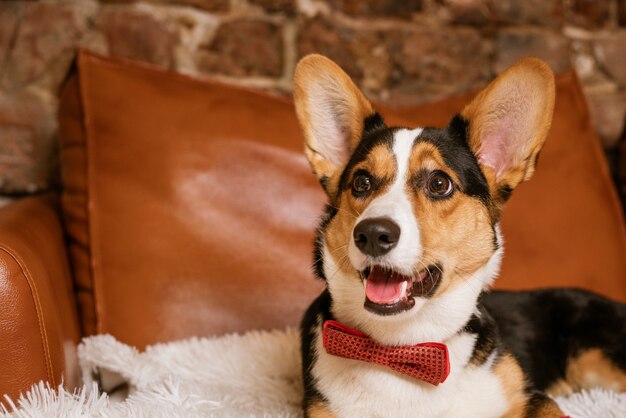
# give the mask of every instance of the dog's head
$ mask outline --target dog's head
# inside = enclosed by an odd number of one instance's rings
[[[554,102],[554,82],[552,72],[546,64],[536,59],[523,60],[502,74],[488,86],[443,129],[388,127],[351,80],[335,63],[320,55],[311,55],[301,59],[294,79],[296,111],[304,133],[306,155],[329,199],[329,205],[319,230],[316,254],[317,271],[327,282],[333,301],[333,309],[352,323],[367,328],[363,322],[381,320],[389,322],[408,319],[434,301],[454,292],[469,295],[471,305],[481,290],[491,282],[499,267],[501,249],[498,222],[502,207],[515,187],[532,176],[539,153],[550,127]]]

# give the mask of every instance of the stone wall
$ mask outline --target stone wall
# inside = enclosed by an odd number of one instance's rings
[[[20,195],[46,190],[56,185],[56,113],[59,89],[77,48],[86,47],[100,52],[146,62],[185,73],[215,77],[239,84],[264,88],[280,94],[290,94],[293,69],[299,57],[312,52],[324,53],[345,68],[370,97],[397,105],[427,101],[482,86],[496,74],[521,57],[532,54],[544,59],[558,72],[574,66],[583,82],[596,127],[609,155],[616,154],[623,131],[626,108],[626,0],[189,0],[85,0],[9,1],[0,1],[0,195]]]

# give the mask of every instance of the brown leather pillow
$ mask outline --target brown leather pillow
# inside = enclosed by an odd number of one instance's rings
[[[302,313],[323,286],[312,278],[311,266],[312,235],[325,199],[304,158],[300,133],[291,102],[260,93],[183,76],[81,51],[77,61],[77,71],[64,90],[60,112],[64,211],[85,329],[89,333],[110,333],[124,342],[138,346],[185,337],[298,324]],[[624,229],[615,194],[574,75],[559,76],[554,128],[534,179],[516,191],[505,212],[504,231],[508,249],[499,286],[519,288],[553,285],[581,285],[626,300],[626,247]],[[441,125],[467,101],[467,97],[391,112],[383,112],[389,121],[413,125]]]

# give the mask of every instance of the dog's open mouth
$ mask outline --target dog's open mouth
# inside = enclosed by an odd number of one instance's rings
[[[372,266],[367,268],[361,273],[365,283],[366,300],[364,305],[367,310],[380,315],[391,315],[411,309],[415,303],[414,296],[425,297],[432,295],[436,289],[441,279],[441,270],[440,266],[432,265],[413,276],[406,276],[379,266]]]

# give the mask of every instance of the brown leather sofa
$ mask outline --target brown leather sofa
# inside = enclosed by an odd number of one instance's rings
[[[63,91],[60,111],[62,188],[61,194],[24,198],[0,210],[0,394],[15,396],[40,379],[72,388],[79,384],[75,350],[81,336],[108,332],[123,342],[139,346],[197,335],[204,336],[297,324],[304,309],[323,285],[312,278],[310,249],[316,222],[325,200],[301,153],[301,137],[290,101],[257,92],[157,70],[141,65],[80,51],[73,73]],[[557,77],[557,102],[553,127],[533,181],[521,186],[509,202],[502,221],[507,250],[498,287],[516,289],[550,286],[576,286],[588,288],[626,302],[626,236],[620,207],[576,77],[572,72]],[[404,109],[380,108],[389,123],[414,126],[443,125],[472,95]]]

